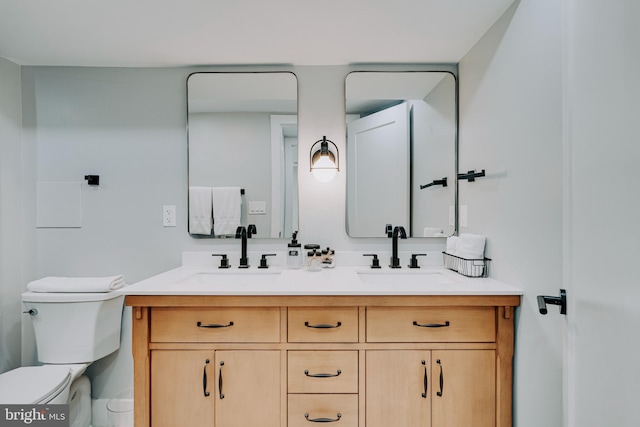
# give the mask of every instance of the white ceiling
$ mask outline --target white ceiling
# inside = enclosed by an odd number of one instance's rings
[[[0,56],[22,65],[117,66],[140,67],[238,64],[338,65],[360,63],[457,63],[515,0],[155,0],[0,0]]]

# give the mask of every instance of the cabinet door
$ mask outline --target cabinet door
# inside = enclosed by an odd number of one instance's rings
[[[495,427],[495,412],[496,406],[495,389],[495,350],[433,350],[432,355],[432,427]]]
[[[280,427],[281,417],[280,413],[281,401],[280,351],[272,351],[234,350],[232,351],[216,351],[215,358],[216,379],[215,400],[215,427],[250,427],[254,426],[267,427]]]
[[[152,350],[151,355],[151,426],[156,427],[173,427],[177,426],[204,427],[212,427],[214,418],[214,405],[215,399],[213,383],[214,355],[212,351],[172,350]]]
[[[388,427],[392,426],[413,427],[429,427],[431,418],[431,393],[430,352],[421,350],[394,350],[390,351],[380,350],[366,351],[366,427]]]

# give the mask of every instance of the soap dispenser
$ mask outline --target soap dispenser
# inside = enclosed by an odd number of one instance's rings
[[[287,267],[290,269],[298,269],[302,267],[302,257],[301,244],[296,240],[298,231],[294,231],[292,235],[292,241],[288,244],[287,257]]]

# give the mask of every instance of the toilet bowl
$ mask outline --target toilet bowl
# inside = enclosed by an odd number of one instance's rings
[[[47,404],[69,404],[70,420],[70,427],[89,427],[91,420],[91,392],[89,380],[83,373],[91,363],[116,351],[120,345],[121,318],[125,296],[117,292],[103,293],[46,293],[28,292],[22,295],[23,302],[32,318],[35,332],[38,358],[44,365],[17,368],[0,375],[0,404],[22,404],[26,405]]]
[[[71,382],[72,375],[68,366],[45,365],[43,366],[21,367],[0,375],[0,403],[5,404],[58,404],[67,403]]]
[[[4,374],[0,375],[0,401],[4,404],[21,404],[36,405],[69,404],[69,427],[88,427],[91,422],[91,388],[89,379],[83,374],[88,364],[79,364],[77,365],[47,365],[17,368]]]

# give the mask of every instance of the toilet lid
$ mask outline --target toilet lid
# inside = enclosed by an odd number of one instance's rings
[[[18,368],[0,375],[0,403],[5,404],[35,404],[46,403],[58,394],[69,384],[71,377],[69,367],[50,365],[44,365],[42,366],[26,367]]]

